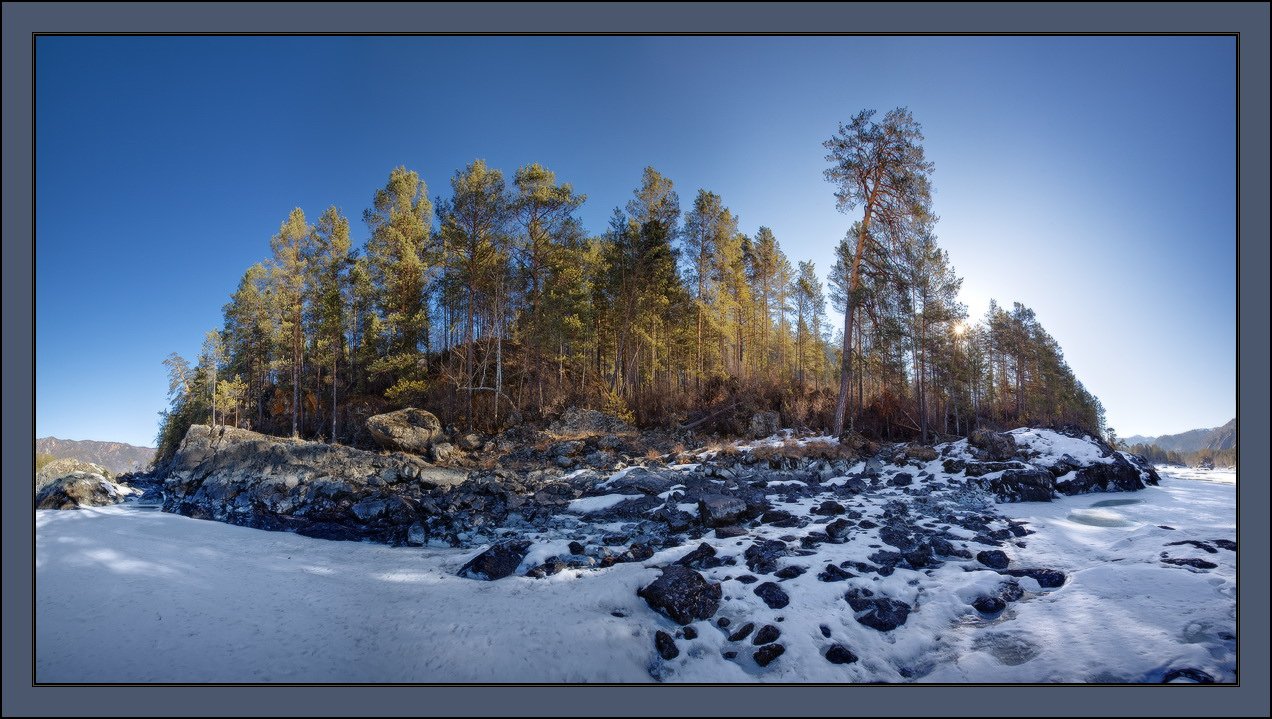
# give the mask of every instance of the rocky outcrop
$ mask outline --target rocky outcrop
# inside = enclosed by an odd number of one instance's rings
[[[562,416],[548,427],[548,432],[554,435],[566,437],[578,437],[617,434],[628,434],[636,431],[631,425],[619,418],[596,410],[572,407],[564,412]]]
[[[336,445],[272,437],[241,429],[192,425],[164,475],[164,511],[265,529],[286,530],[333,539],[372,539],[397,543],[404,540],[409,526],[420,519],[420,505],[430,492],[457,486],[467,478],[466,472],[433,466],[419,458],[403,453],[379,454]]]
[[[76,473],[82,473],[99,475],[108,480],[113,480],[114,476],[112,472],[103,466],[90,462],[72,458],[61,458],[50,461],[38,470],[35,475],[35,490],[37,494],[46,487],[60,479]]]
[[[443,434],[442,425],[436,416],[429,412],[414,408],[407,408],[398,411],[372,416],[366,420],[366,427],[377,443],[385,449],[424,455],[432,448],[435,442],[441,441]]]
[[[48,484],[39,491],[36,498],[36,509],[78,509],[82,507],[110,505],[120,503],[130,496],[139,492],[130,487],[116,483],[99,473],[76,471],[63,476]]]
[[[970,484],[986,489],[1002,502],[1049,501],[1057,494],[1069,495],[1093,492],[1134,491],[1159,482],[1160,478],[1152,466],[1140,456],[1115,450],[1101,439],[1078,428],[1069,427],[1053,430],[1018,429],[1006,434],[981,430],[975,431],[965,440],[941,446],[942,468],[949,474],[962,474]]]
[[[749,425],[749,430],[751,437],[757,439],[769,437],[777,433],[780,429],[780,415],[774,411],[761,411],[752,415]]]

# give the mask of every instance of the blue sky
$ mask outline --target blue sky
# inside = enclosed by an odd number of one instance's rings
[[[355,239],[366,239],[360,214],[397,164],[419,171],[433,196],[445,193],[452,172],[478,157],[509,174],[524,163],[541,162],[589,197],[580,214],[590,232],[602,232],[612,208],[625,204],[647,164],[674,180],[685,208],[700,187],[719,193],[748,233],[769,225],[792,260],[812,259],[823,277],[852,218],[836,212],[821,143],[860,109],[908,106],[924,129],[933,175],[939,238],[964,281],[963,299],[978,317],[991,297],[1032,307],[1121,435],[1162,434],[1221,424],[1235,415],[1235,41],[1220,37],[410,38],[40,37],[37,43],[36,435],[152,444],[167,388],[162,359],[173,350],[192,358],[246,267],[269,256],[269,239],[294,206],[314,217],[334,203],[354,221]]]

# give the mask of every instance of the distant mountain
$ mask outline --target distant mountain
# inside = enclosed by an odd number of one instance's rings
[[[1141,444],[1154,445],[1167,451],[1191,452],[1203,449],[1220,450],[1233,449],[1236,445],[1236,418],[1220,427],[1205,429],[1196,429],[1177,434],[1155,437],[1148,437],[1137,435],[1123,439],[1128,445]]]
[[[37,454],[46,454],[58,458],[71,458],[100,465],[116,473],[144,470],[149,467],[155,453],[155,448],[133,446],[125,443],[85,440],[67,440],[50,437],[36,439],[35,450]]]

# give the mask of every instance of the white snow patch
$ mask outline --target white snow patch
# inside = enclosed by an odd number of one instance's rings
[[[567,511],[579,514],[585,514],[602,511],[616,505],[625,500],[637,498],[643,495],[613,494],[607,494],[598,496],[580,498],[572,501],[567,506]]]

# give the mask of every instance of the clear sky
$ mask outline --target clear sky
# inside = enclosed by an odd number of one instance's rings
[[[506,172],[538,160],[589,198],[580,214],[590,232],[601,233],[613,208],[625,204],[647,164],[673,179],[686,209],[700,187],[719,193],[748,233],[769,225],[792,260],[813,259],[824,279],[834,247],[854,218],[836,212],[821,143],[858,110],[908,106],[923,127],[933,174],[939,238],[964,281],[963,299],[977,318],[992,298],[1029,305],[1060,344],[1077,376],[1102,400],[1119,435],[1157,435],[1219,425],[1236,415],[1235,40],[1218,37],[437,38],[40,37],[36,57],[36,435],[154,445],[159,411],[167,405],[163,358],[173,350],[193,359],[246,267],[269,256],[269,239],[294,206],[314,217],[334,203],[353,220],[356,243],[368,235],[360,214],[397,164],[419,171],[433,196],[446,193],[452,172],[478,157]]]

